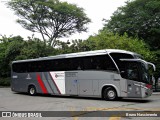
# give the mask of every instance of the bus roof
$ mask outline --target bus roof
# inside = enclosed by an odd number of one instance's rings
[[[88,56],[97,55],[101,55],[113,53],[123,53],[130,54],[134,56],[140,57],[142,56],[136,53],[124,50],[114,49],[106,49],[104,50],[97,50],[93,51],[81,52],[76,53],[62,54],[53,56],[43,57],[32,59],[20,60],[14,61],[11,63],[24,62],[35,61],[48,60],[57,59],[70,58],[79,57]]]

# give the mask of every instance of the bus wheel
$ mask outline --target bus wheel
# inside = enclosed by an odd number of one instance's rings
[[[116,100],[117,98],[117,94],[115,89],[111,87],[108,87],[104,89],[103,94],[103,98],[106,100]]]
[[[32,96],[36,95],[36,90],[35,86],[31,85],[33,86],[29,86],[28,93]]]

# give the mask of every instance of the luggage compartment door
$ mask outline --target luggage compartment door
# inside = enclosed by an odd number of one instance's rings
[[[66,85],[66,94],[71,95],[78,95],[78,79],[77,74],[79,73],[75,72],[66,72],[65,76],[65,80],[66,82],[65,81]]]

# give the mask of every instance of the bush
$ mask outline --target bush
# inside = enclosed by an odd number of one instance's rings
[[[11,83],[10,77],[6,78],[0,78],[0,86],[10,86],[10,81]]]

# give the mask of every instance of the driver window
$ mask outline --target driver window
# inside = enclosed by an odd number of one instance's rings
[[[137,76],[139,76],[138,72],[138,68],[137,64],[133,62],[129,62],[126,68],[127,75],[127,79],[138,81],[139,81],[139,77]]]

